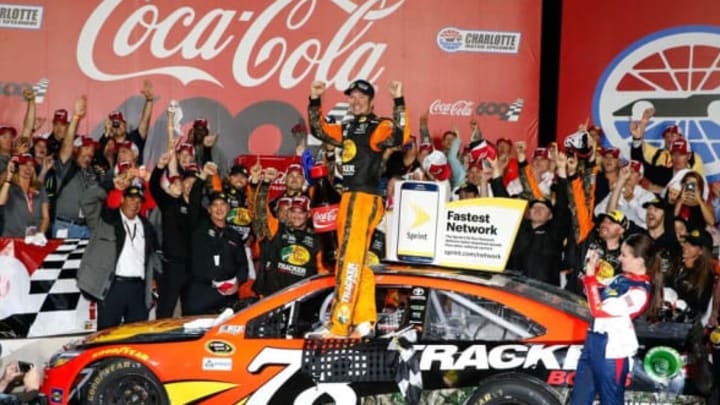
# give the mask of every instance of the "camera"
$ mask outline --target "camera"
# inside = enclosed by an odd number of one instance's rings
[[[696,189],[696,184],[693,182],[689,183],[686,183],[685,188],[686,191],[695,191]]]
[[[119,120],[113,120],[112,123],[111,122],[113,128],[119,128],[121,123]]]
[[[33,363],[26,362],[22,361],[18,361],[17,365],[18,369],[21,373],[26,373],[31,370],[30,369],[34,367]]]

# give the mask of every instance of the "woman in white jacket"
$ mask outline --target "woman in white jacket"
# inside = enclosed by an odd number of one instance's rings
[[[638,343],[633,326],[632,320],[647,310],[649,319],[655,319],[662,302],[662,273],[660,269],[660,260],[651,238],[643,234],[633,234],[624,241],[621,248],[620,260],[623,272],[612,279],[608,285],[601,284],[594,275],[601,262],[596,251],[589,251],[586,266],[586,274],[583,280],[593,320],[589,329],[578,366],[571,398],[571,404],[592,404],[597,393],[602,404],[623,404],[625,383],[630,366],[630,360],[637,350]]]

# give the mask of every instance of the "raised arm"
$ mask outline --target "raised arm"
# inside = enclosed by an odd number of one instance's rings
[[[402,84],[399,80],[390,82],[389,90],[394,102],[392,127],[381,122],[378,130],[374,131],[371,136],[370,143],[371,149],[378,151],[386,149],[391,147],[403,145],[409,141],[410,137],[410,132],[409,121],[404,101]]]
[[[428,122],[428,113],[427,111],[421,115],[419,120],[420,126],[420,144],[428,144],[432,143],[431,136],[429,131]]]
[[[311,84],[310,95],[308,110],[308,120],[311,134],[322,141],[326,142],[338,147],[342,147],[342,131],[341,124],[334,123],[332,124],[326,122],[321,106],[321,97],[326,89],[326,84],[320,81],[316,81]]]
[[[9,190],[12,185],[12,177],[17,169],[16,163],[11,160],[8,163],[5,173],[5,178],[3,182],[0,186],[0,206],[6,206],[9,196]]]
[[[71,120],[66,134],[63,140],[59,153],[59,157],[62,164],[64,164],[68,162],[72,156],[73,148],[73,143],[79,123],[86,113],[87,99],[84,94],[76,99],[74,106],[74,114]]]
[[[23,96],[27,104],[23,123],[23,127],[20,135],[21,139],[26,138],[30,138],[34,131],[34,127],[36,118],[36,106],[35,93],[32,88],[27,88],[23,90]]]
[[[165,169],[168,165],[170,160],[170,154],[173,152],[166,152],[165,154],[161,155],[151,175],[149,183],[150,191],[161,210],[165,209],[170,205],[171,201],[170,197],[161,185],[161,179]]]
[[[608,213],[617,209],[618,209],[619,201],[623,194],[623,190],[632,173],[631,172],[632,168],[628,165],[620,169],[618,180],[615,185],[612,191],[606,208],[603,213]],[[600,204],[597,205],[600,207]]]
[[[166,130],[167,136],[167,151],[169,152],[174,151],[175,147],[174,119],[175,115],[175,111],[170,111],[169,109],[167,116],[167,126]]]
[[[140,120],[138,126],[138,132],[143,139],[146,139],[148,132],[149,128],[149,124],[152,112],[152,108],[154,99],[153,87],[151,81],[145,79],[143,89],[141,93],[145,98],[145,102],[143,108]]]

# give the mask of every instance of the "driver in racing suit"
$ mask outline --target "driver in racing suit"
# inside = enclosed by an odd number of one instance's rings
[[[373,233],[383,216],[384,210],[380,187],[383,153],[388,148],[405,144],[409,139],[409,128],[401,82],[393,81],[390,85],[390,92],[394,100],[393,118],[379,118],[373,112],[374,87],[366,80],[355,80],[345,92],[353,118],[350,122],[339,124],[326,122],[321,107],[321,96],[326,88],[326,84],[318,81],[312,83],[308,110],[311,133],[322,141],[342,148],[342,161],[343,191],[337,218],[337,231],[339,240],[336,276],[336,296],[329,325],[307,336],[326,338],[361,337],[373,335],[377,316],[375,305],[375,285],[373,272],[366,264],[366,256],[369,249]]]
[[[570,401],[570,405],[593,404],[595,395],[599,394],[601,404],[623,404],[626,378],[630,368],[630,360],[639,347],[632,320],[647,310],[649,319],[653,320],[662,304],[662,272],[660,268],[661,261],[653,246],[653,241],[645,234],[633,234],[622,243],[620,257],[623,273],[613,278],[607,286],[598,281],[595,273],[600,261],[598,251],[590,251],[586,265],[586,274],[583,281],[593,319],[579,360]]]

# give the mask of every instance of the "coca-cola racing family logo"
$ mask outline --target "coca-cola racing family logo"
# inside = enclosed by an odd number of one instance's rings
[[[166,9],[152,3],[144,3],[126,16],[117,15],[122,0],[107,0],[100,3],[84,24],[77,42],[76,58],[79,67],[86,76],[99,81],[116,81],[151,75],[167,75],[175,78],[185,85],[195,81],[209,82],[221,87],[228,86],[220,77],[228,77],[226,72],[210,71],[209,66],[218,69],[212,61],[223,53],[233,52],[231,74],[238,85],[250,88],[260,86],[273,79],[284,89],[292,88],[307,79],[321,80],[341,90],[357,77],[364,77],[375,83],[384,71],[381,59],[387,48],[387,43],[363,41],[363,37],[374,25],[395,12],[404,4],[405,0],[369,0],[362,2],[347,0],[328,1],[347,13],[347,18],[339,23],[334,35],[327,43],[308,34],[312,25],[326,25],[336,23],[320,17],[315,10],[326,3],[314,0],[276,0],[262,10],[238,10],[223,8],[214,8],[201,15],[192,7],[188,6]],[[120,58],[132,57],[140,49],[146,49],[159,61],[179,56],[186,62],[130,71],[117,70],[124,64],[116,63],[111,66],[99,66],[95,56],[101,46],[112,46],[112,53]],[[297,38],[299,33],[309,37],[291,50],[288,38]],[[189,33],[179,41],[168,41],[168,36],[178,30]],[[98,41],[100,34],[112,36],[112,42],[107,45]]]
[[[499,120],[515,122],[518,121],[524,101],[520,97],[511,103],[492,101],[485,101],[477,103],[466,99],[446,102],[438,98],[432,102],[429,108],[429,114],[434,115],[454,116],[469,117],[473,115],[484,116],[498,116]]]

